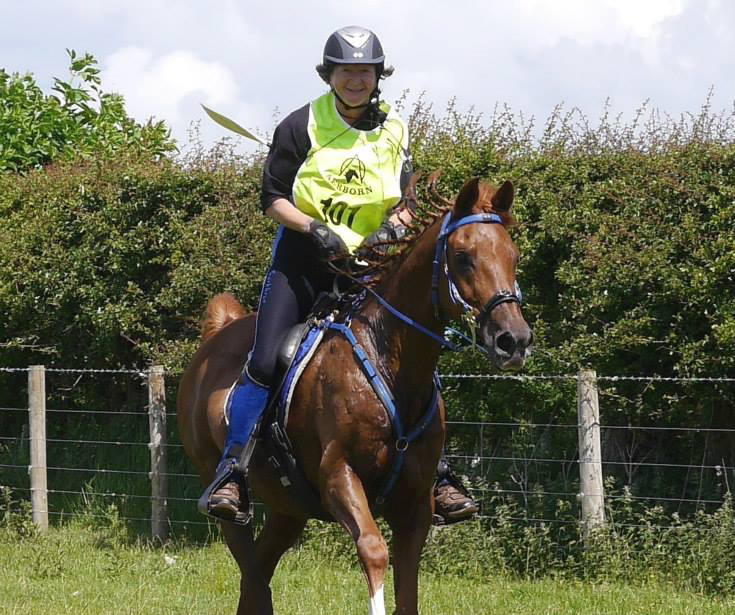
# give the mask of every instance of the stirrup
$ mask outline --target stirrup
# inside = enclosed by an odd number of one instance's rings
[[[240,470],[237,457],[228,457],[220,462],[213,480],[198,500],[197,507],[200,513],[213,518],[230,522],[239,525],[248,525],[252,519],[254,510],[249,483],[245,474]],[[238,484],[240,499],[238,511],[233,518],[221,516],[212,510],[212,497],[213,493],[230,481],[234,481]]]

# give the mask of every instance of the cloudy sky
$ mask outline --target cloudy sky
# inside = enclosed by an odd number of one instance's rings
[[[327,36],[341,26],[359,23],[376,31],[396,72],[385,84],[383,97],[392,102],[408,89],[410,101],[422,92],[439,112],[453,96],[462,110],[471,106],[488,115],[498,103],[542,122],[557,104],[580,108],[594,123],[608,98],[613,111],[631,115],[644,101],[673,116],[700,110],[710,88],[714,88],[713,105],[718,110],[731,109],[735,98],[735,2],[728,0],[399,0],[247,2],[243,0],[219,0],[215,3],[189,0],[2,0],[0,11],[0,66],[9,72],[31,72],[47,92],[54,76],[68,77],[65,47],[92,54],[100,61],[104,90],[121,92],[130,114],[139,119],[165,119],[178,140],[185,144],[191,123],[199,122],[204,143],[212,143],[226,132],[207,119],[199,106],[200,101],[266,135],[271,134],[275,120],[320,94],[325,88],[314,71]]]

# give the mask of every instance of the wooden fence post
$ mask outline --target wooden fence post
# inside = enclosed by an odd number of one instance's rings
[[[149,371],[148,381],[149,397],[149,420],[151,463],[150,479],[151,483],[151,522],[152,538],[161,543],[166,542],[168,535],[167,489],[166,434],[166,414],[164,368],[160,366],[152,366]]]
[[[594,529],[603,526],[605,522],[603,477],[602,468],[598,392],[597,387],[596,374],[594,370],[581,370],[578,374],[577,383],[579,459],[580,483],[580,495],[582,513],[583,535],[586,542]]]
[[[28,378],[30,449],[30,484],[33,522],[42,530],[48,530],[48,501],[47,478],[46,441],[46,410],[45,369],[43,365],[34,365],[29,367]]]

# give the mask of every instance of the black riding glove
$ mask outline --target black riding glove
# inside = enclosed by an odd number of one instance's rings
[[[359,254],[364,257],[369,255],[371,252],[377,252],[381,254],[385,253],[387,249],[388,245],[381,245],[374,247],[377,244],[381,244],[386,242],[393,241],[403,238],[406,233],[406,227],[401,224],[395,225],[387,218],[376,231],[364,239],[359,250]]]
[[[320,257],[327,260],[339,255],[347,254],[348,250],[343,240],[329,227],[318,220],[314,219],[309,226],[308,235],[316,246]]]

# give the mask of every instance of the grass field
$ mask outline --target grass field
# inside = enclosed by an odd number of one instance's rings
[[[89,615],[127,614],[176,615],[230,614],[235,612],[238,588],[238,573],[223,544],[218,542],[203,547],[181,546],[153,547],[125,540],[123,532],[73,525],[52,529],[46,534],[25,537],[0,529],[0,615],[80,614]],[[734,598],[716,598],[678,591],[669,586],[643,581],[635,586],[620,584],[589,584],[558,580],[522,581],[497,577],[489,570],[485,579],[468,579],[450,575],[422,574],[420,611],[424,615],[483,614],[496,615],[649,615],[729,615],[735,611]],[[305,615],[331,613],[364,615],[367,611],[367,590],[357,566],[346,566],[309,548],[292,551],[283,560],[272,585],[276,613]],[[393,609],[392,579],[386,584],[388,613]]]

